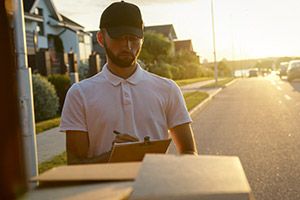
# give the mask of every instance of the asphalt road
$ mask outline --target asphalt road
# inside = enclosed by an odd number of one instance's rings
[[[291,84],[274,76],[241,79],[236,82],[222,91],[199,113],[194,118],[193,128],[195,133],[199,154],[210,155],[230,155],[239,156],[256,200],[300,200],[300,81]]]

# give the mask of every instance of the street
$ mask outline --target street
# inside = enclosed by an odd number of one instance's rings
[[[268,76],[243,79],[239,79],[235,83],[221,91],[203,110],[193,117],[193,127],[197,143],[199,154],[208,155],[221,155],[238,156],[241,161],[250,185],[257,200],[296,200],[300,199],[300,125],[300,81],[290,83],[285,80],[280,80],[275,74]]]

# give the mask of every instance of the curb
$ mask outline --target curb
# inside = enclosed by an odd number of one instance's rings
[[[209,101],[213,99],[215,95],[217,95],[220,91],[229,86],[233,84],[238,80],[236,79],[235,79],[230,82],[226,84],[222,87],[218,88],[216,91],[209,95],[209,97],[207,98],[199,104],[189,112],[189,113],[192,118],[194,114],[195,115],[198,112],[204,109],[205,107],[209,102]]]

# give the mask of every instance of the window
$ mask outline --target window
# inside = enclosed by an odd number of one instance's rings
[[[84,43],[84,36],[80,34],[79,36],[78,34],[78,39],[80,43]]]
[[[41,8],[36,8],[35,10],[35,14],[40,16],[43,17],[43,9]]]
[[[44,27],[43,22],[37,22],[37,31],[39,35],[44,35]]]

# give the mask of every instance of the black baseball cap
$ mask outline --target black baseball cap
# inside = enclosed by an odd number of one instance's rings
[[[105,28],[110,36],[110,37],[115,38],[119,37],[126,34],[131,34],[141,38],[143,37],[144,26],[140,10],[136,5],[122,1],[121,2],[117,2],[113,3],[104,10],[101,16],[100,23],[100,29]]]

